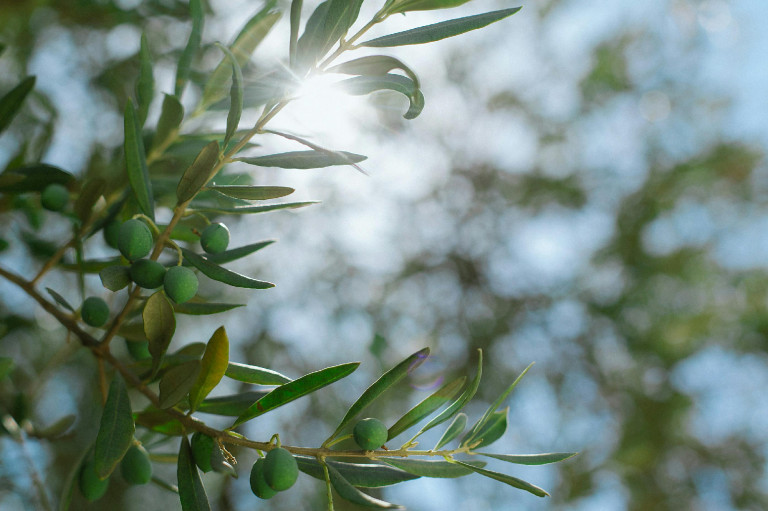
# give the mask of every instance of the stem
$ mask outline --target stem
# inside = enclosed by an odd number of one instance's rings
[[[333,498],[332,490],[329,473],[327,466],[323,457],[318,456],[317,458],[320,462],[323,468],[324,477],[326,486],[327,497],[328,501],[328,511],[334,511]]]

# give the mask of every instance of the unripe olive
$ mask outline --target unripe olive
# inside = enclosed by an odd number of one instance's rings
[[[197,466],[205,473],[212,471],[211,460],[211,454],[213,450],[215,442],[213,438],[197,431],[191,438],[191,445],[193,458]]]
[[[145,360],[151,358],[151,355],[148,349],[148,341],[132,341],[126,339],[125,343],[128,351],[131,357],[135,360]]]
[[[148,226],[143,222],[137,219],[130,219],[122,224],[119,230],[118,247],[123,256],[132,262],[148,255],[152,247],[153,240],[151,232]]]
[[[175,266],[168,269],[164,277],[164,289],[167,296],[177,303],[183,303],[191,299],[197,293],[198,285],[198,280],[196,275],[191,269],[181,266]]]
[[[289,489],[296,481],[298,477],[298,466],[296,461],[292,454],[286,449],[281,447],[272,449],[268,452],[264,459],[264,478],[270,488],[277,491],[283,491]]]
[[[364,450],[375,450],[382,446],[388,439],[388,428],[380,420],[373,418],[367,418],[359,421],[355,426],[353,430],[353,436],[356,443]]]
[[[67,188],[60,184],[54,183],[46,186],[41,195],[41,203],[44,208],[51,211],[60,211],[64,209],[69,200],[69,192]]]
[[[250,484],[252,492],[258,497],[262,499],[270,499],[278,493],[268,485],[265,479],[264,472],[264,465],[265,461],[264,458],[259,458],[253,465],[250,476]]]
[[[129,484],[138,485],[145,484],[150,481],[152,474],[152,466],[147,452],[142,446],[132,445],[125,454],[121,462],[121,475]]]
[[[217,254],[225,251],[230,240],[230,233],[228,228],[222,223],[213,223],[205,228],[201,235],[200,242],[201,246],[206,253]]]
[[[160,287],[163,283],[166,272],[166,268],[161,264],[156,261],[148,259],[138,259],[131,265],[130,272],[131,279],[139,286],[146,289],[154,289]]]
[[[104,239],[108,246],[117,249],[119,244],[121,223],[116,220],[112,220],[105,225],[103,229],[103,235]]]
[[[89,297],[84,300],[81,309],[81,316],[84,322],[90,326],[99,327],[104,325],[107,321],[109,317],[109,308],[105,301],[98,297]]]
[[[109,478],[102,480],[99,479],[95,471],[94,461],[92,457],[82,465],[79,477],[79,487],[82,494],[90,503],[99,499],[106,493],[109,483]]]

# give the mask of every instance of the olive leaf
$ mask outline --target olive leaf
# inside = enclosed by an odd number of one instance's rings
[[[124,147],[126,167],[129,181],[135,197],[143,214],[154,221],[154,202],[141,133],[141,128],[138,122],[136,111],[133,102],[129,100],[126,104],[124,116]]]
[[[18,85],[5,94],[0,100],[0,134],[4,131],[11,122],[21,107],[25,99],[34,87],[36,80],[36,76],[30,76],[21,81]]]
[[[139,76],[136,86],[136,93],[138,105],[138,125],[143,126],[146,120],[150,104],[153,98],[154,92],[154,83],[151,56],[145,32],[141,36],[139,56]]]
[[[199,50],[202,38],[202,34],[204,22],[203,10],[201,0],[189,0],[190,13],[192,20],[192,29],[186,46],[181,55],[178,63],[175,84],[175,90],[174,95],[180,99],[191,72],[191,65]]]
[[[94,466],[97,476],[101,479],[107,478],[115,468],[131,445],[135,430],[133,417],[130,402],[124,382],[121,376],[116,374],[111,382],[101,418],[98,432],[94,446]]]
[[[513,487],[527,491],[539,497],[545,497],[549,495],[546,491],[530,483],[512,476],[488,470],[467,463],[456,460],[452,462],[467,468],[481,475],[501,482],[509,485]]]
[[[410,78],[395,74],[388,73],[380,76],[375,75],[363,76],[359,76],[341,81],[339,84],[347,93],[354,95],[365,95],[382,90],[392,90],[400,93],[406,96],[409,101],[409,108],[404,115],[404,118],[410,120],[415,118],[420,114],[424,107],[425,101],[423,94],[414,81]]]
[[[352,485],[358,487],[383,487],[419,478],[418,476],[396,468],[376,463],[350,463],[327,460],[325,463],[335,469]],[[324,475],[322,466],[316,458],[301,456],[294,456],[297,462],[299,470],[317,479],[324,480]]]
[[[437,460],[426,460],[407,458],[403,459],[399,458],[380,458],[380,461],[405,471],[409,473],[423,477],[438,478],[457,478],[471,474],[473,470],[447,461]],[[469,463],[474,467],[483,467],[487,463],[479,461],[473,461]]]
[[[173,308],[162,290],[156,292],[147,299],[142,314],[144,335],[149,342],[149,350],[152,356],[152,375],[154,376],[160,368],[162,362],[171,340],[175,331],[176,325]]]
[[[190,410],[194,411],[215,386],[216,386],[224,375],[227,368],[229,356],[229,341],[225,328],[222,326],[217,329],[208,341],[201,363],[201,369],[196,382],[189,391],[190,403]]]
[[[178,489],[181,506],[183,511],[210,511],[210,505],[196,465],[194,461],[190,444],[186,436],[182,436],[178,459],[177,470]]]
[[[365,507],[369,507],[385,509],[403,509],[403,507],[398,505],[392,504],[363,493],[350,483],[332,464],[326,463],[330,481],[334,488],[341,497],[351,502]]]
[[[192,360],[173,367],[164,374],[159,383],[159,407],[164,409],[172,407],[182,400],[185,396],[195,384],[201,371],[201,363],[197,360]]]
[[[235,287],[254,289],[267,289],[275,286],[273,283],[257,280],[224,268],[212,262],[207,258],[191,251],[187,249],[182,249],[183,256],[185,260],[200,270],[203,274],[212,279],[226,284]]]
[[[407,412],[394,424],[388,430],[388,440],[391,440],[432,413],[453,398],[460,390],[466,381],[466,377],[462,376],[448,383],[416,405]]]
[[[186,170],[180,180],[176,192],[178,203],[180,204],[192,199],[200,190],[213,176],[219,157],[220,150],[218,141],[214,140],[205,145],[193,162]]]

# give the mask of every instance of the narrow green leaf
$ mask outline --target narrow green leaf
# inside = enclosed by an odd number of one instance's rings
[[[197,410],[198,413],[205,413],[224,416],[237,417],[245,413],[252,404],[265,396],[268,392],[260,391],[250,391],[232,395],[222,396],[214,398],[209,398],[203,401],[199,406]]]
[[[177,98],[181,98],[185,86],[189,78],[192,62],[196,56],[199,50],[201,41],[204,22],[204,18],[201,0],[190,0],[189,3],[192,22],[192,29],[186,46],[179,60],[177,69],[174,94]]]
[[[343,429],[348,424],[361,412],[385,391],[398,382],[413,370],[420,366],[427,358],[430,352],[429,348],[425,348],[413,354],[385,373],[375,382],[367,388],[357,400],[349,409],[331,436],[326,440],[325,445],[336,437]]]
[[[69,304],[67,300],[61,295],[52,289],[47,287],[45,288],[48,293],[54,300],[58,304],[71,312],[75,312],[73,306]]]
[[[468,417],[463,413],[459,413],[451,423],[437,443],[434,450],[438,450],[461,434],[465,429]]]
[[[415,11],[442,9],[454,7],[467,3],[470,0],[396,0],[391,7],[387,9],[387,12],[391,14]]]
[[[327,0],[319,5],[307,21],[304,33],[297,43],[297,59],[300,67],[310,67],[316,63],[344,36],[358,17],[363,0]]]
[[[342,498],[355,504],[367,507],[386,509],[405,509],[401,506],[389,503],[372,497],[362,492],[356,488],[345,478],[339,472],[331,463],[326,463],[331,483],[336,491]]]
[[[290,30],[289,53],[289,61],[292,68],[295,66],[296,62],[297,46],[299,29],[303,0],[292,0],[290,12]]]
[[[218,141],[212,141],[203,148],[190,166],[183,174],[176,191],[178,203],[182,203],[192,199],[200,190],[213,176],[219,157],[220,150]]]
[[[236,308],[245,306],[245,304],[210,303],[206,302],[197,303],[193,302],[186,302],[182,304],[174,304],[174,310],[176,313],[190,315],[210,315],[225,312]]]
[[[360,46],[375,47],[390,47],[408,45],[429,43],[454,36],[484,27],[517,13],[522,7],[516,7],[446,21],[384,36],[361,43]]]
[[[75,422],[77,418],[74,414],[67,414],[48,426],[40,429],[35,428],[33,435],[38,438],[54,439],[66,433]]]
[[[130,184],[142,213],[154,220],[154,203],[140,128],[136,117],[136,113],[133,103],[129,100],[126,104],[125,110],[124,127],[125,139],[124,146],[126,166]]]
[[[139,56],[140,65],[139,74],[136,86],[136,93],[138,105],[138,125],[143,126],[146,120],[150,104],[153,98],[154,92],[154,81],[151,56],[145,33],[143,33],[141,37]]]
[[[92,453],[91,445],[88,448],[81,451],[75,463],[71,465],[67,468],[68,474],[62,488],[62,492],[59,500],[58,511],[69,511],[75,487],[77,486],[81,469],[85,459]]]
[[[230,90],[230,107],[227,118],[227,122],[224,142],[222,144],[225,148],[236,131],[242,114],[243,106],[243,77],[241,68],[237,60],[231,51],[217,42],[217,46],[225,53],[231,64],[232,72],[232,82]]]
[[[507,419],[509,407],[493,413],[481,428],[474,432],[470,431],[461,442],[461,447],[473,444],[475,442],[480,441],[480,443],[474,446],[473,449],[480,448],[490,445],[497,440],[506,432],[507,426]]]
[[[8,170],[0,174],[0,192],[6,192],[10,193],[19,192],[28,192],[41,191],[50,184],[61,184],[69,188],[71,188],[75,182],[75,178],[72,174],[52,165],[40,163],[28,166],[18,167]]]
[[[438,478],[457,478],[471,474],[472,470],[457,465],[446,461],[438,460],[424,460],[408,458],[404,459],[400,458],[380,458],[381,461],[412,474],[423,477]],[[475,467],[483,467],[487,463],[474,461],[470,463]]]
[[[178,487],[158,477],[153,475],[150,481],[152,483],[159,487],[172,493],[178,494],[179,492]],[[174,455],[174,459],[178,457]]]
[[[420,82],[415,72],[400,60],[391,56],[376,55],[363,57],[337,65],[326,70],[326,72],[347,74],[354,75],[373,75],[380,76],[387,75],[392,69],[402,69],[413,82],[416,89],[420,89]]]
[[[275,240],[267,240],[228,250],[218,254],[209,254],[206,256],[209,261],[218,264],[223,264],[243,258],[268,246],[275,242]]]
[[[488,453],[476,453],[481,455],[516,464],[529,465],[540,465],[554,463],[566,460],[578,454],[573,452],[567,452],[565,453],[547,453],[541,454],[519,455],[492,454]]]
[[[93,208],[98,200],[104,193],[107,187],[107,181],[101,178],[92,178],[86,180],[82,187],[73,207],[74,212],[83,225],[91,218],[93,212]]]
[[[178,488],[181,505],[183,511],[210,511],[210,505],[196,465],[193,458],[190,444],[186,436],[182,436],[178,459],[177,472]]]
[[[274,167],[288,169],[308,169],[323,168],[338,165],[348,165],[358,163],[368,159],[365,156],[343,151],[340,151],[330,154],[312,150],[306,151],[297,151],[254,157],[250,157],[236,158],[235,160],[243,162],[252,165],[267,167]]]
[[[227,186],[211,186],[205,189],[212,190],[227,196],[240,199],[251,200],[268,200],[283,197],[289,195],[295,191],[293,188],[280,186],[258,186],[236,185],[229,185]]]
[[[152,375],[156,374],[159,368],[167,350],[176,328],[175,318],[172,306],[162,290],[155,293],[148,298],[142,313],[143,323],[143,327],[146,338],[149,342],[149,350],[152,355]]]
[[[6,45],[0,43],[0,57],[3,54],[6,48]]]
[[[233,427],[241,424],[301,397],[316,391],[349,375],[359,366],[359,362],[353,362],[330,367],[305,375],[291,382],[278,387],[265,396],[254,403],[234,422]]]
[[[21,81],[19,84],[0,98],[0,134],[6,129],[21,107],[26,97],[34,87],[36,79],[33,75]]]
[[[228,365],[229,353],[229,341],[225,329],[222,325],[214,333],[209,340],[201,363],[201,370],[195,383],[189,392],[190,400],[190,408],[193,412],[208,394],[216,387],[224,375]]]
[[[467,463],[456,460],[454,462],[475,472],[486,477],[502,482],[516,488],[527,491],[539,497],[545,497],[549,495],[546,491],[532,484],[520,479],[504,474],[496,472],[473,466]]]
[[[351,484],[356,487],[383,487],[419,478],[420,477],[386,465],[371,463],[364,464],[340,462],[327,460],[326,463],[336,470]],[[294,456],[298,464],[299,470],[317,479],[324,480],[324,475],[322,466],[316,458],[301,456]]]
[[[178,436],[184,434],[184,428],[179,421],[169,416],[165,410],[151,408],[134,415],[135,423],[151,431],[170,436]]]
[[[448,383],[423,400],[408,411],[393,425],[388,429],[388,440],[391,440],[412,426],[416,424],[442,406],[455,396],[463,386],[466,381],[466,377],[460,377]]]
[[[197,360],[193,360],[176,366],[165,372],[159,383],[159,390],[160,408],[166,409],[175,405],[184,398],[196,382],[201,371],[201,363]]]
[[[208,277],[212,279],[226,284],[235,287],[254,289],[267,289],[275,286],[268,282],[257,280],[224,268],[216,264],[211,262],[205,257],[197,254],[187,249],[182,248],[184,258]]]
[[[425,104],[425,100],[421,91],[411,79],[397,74],[387,74],[379,76],[359,76],[339,82],[339,86],[343,87],[346,92],[353,95],[365,95],[382,90],[392,90],[401,93],[407,97],[409,101],[409,108],[403,117],[407,119],[413,119],[417,117],[423,109]]]
[[[232,379],[246,383],[265,385],[280,385],[291,382],[293,380],[273,370],[255,366],[233,362],[229,362],[225,375]]]
[[[82,260],[82,268],[80,265],[66,262],[60,263],[58,267],[66,271],[82,271],[86,273],[99,273],[105,269],[119,265],[123,262],[120,256],[106,259],[102,259]]]
[[[305,201],[301,202],[281,203],[262,206],[246,206],[230,208],[222,207],[194,207],[194,211],[211,213],[226,214],[255,214],[287,209],[296,209],[319,203],[316,201]]]
[[[277,1],[269,0],[261,10],[248,21],[229,48],[241,68],[245,66],[255,49],[266,36],[282,14],[273,10]],[[227,57],[224,57],[213,72],[205,86],[200,108],[204,110],[226,97],[226,90],[225,85],[230,76],[231,70]]]
[[[184,117],[184,108],[176,96],[165,94],[164,97],[160,117],[157,124],[157,128],[153,140],[152,149],[152,153],[155,154],[163,152],[177,136]]]
[[[9,357],[0,357],[0,380],[2,380],[9,376],[13,369],[15,365],[14,360]]]
[[[114,292],[121,290],[130,284],[131,280],[128,266],[115,265],[106,267],[99,271],[99,276],[103,286],[107,289]]]
[[[102,415],[94,449],[94,466],[98,477],[103,480],[110,475],[131,445],[135,430],[129,397],[123,379],[116,373],[110,385],[107,398]]]

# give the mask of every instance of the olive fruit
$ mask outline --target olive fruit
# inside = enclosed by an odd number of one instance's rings
[[[270,488],[277,491],[283,491],[288,489],[294,484],[298,477],[298,465],[292,454],[287,450],[281,447],[271,449],[264,458],[264,478]]]
[[[104,226],[102,233],[105,241],[107,245],[113,248],[117,249],[119,243],[121,223],[116,220],[112,220]]]
[[[147,452],[142,446],[132,445],[125,454],[121,462],[121,475],[129,484],[138,485],[145,484],[150,481],[152,474],[152,466]]]
[[[151,358],[151,355],[148,349],[148,341],[132,341],[126,339],[125,342],[127,350],[132,358],[137,361],[141,360],[145,360]]]
[[[132,263],[130,270],[130,276],[134,283],[143,288],[148,289],[154,289],[160,287],[163,283],[166,272],[166,268],[161,264],[156,261],[148,259],[140,259]]]
[[[109,317],[109,308],[105,301],[98,297],[89,297],[84,300],[81,309],[81,316],[84,322],[90,326],[99,327],[104,325],[107,321]]]
[[[118,240],[118,247],[123,256],[132,262],[149,254],[153,244],[152,234],[148,226],[143,222],[137,219],[131,219],[120,225]]]
[[[64,209],[69,200],[69,190],[63,185],[54,183],[46,186],[42,192],[41,197],[41,203],[44,208],[51,211],[60,211]]]
[[[264,472],[264,465],[265,461],[264,458],[259,458],[253,465],[250,475],[250,484],[252,492],[258,497],[262,499],[269,499],[276,495],[277,491],[271,488],[266,482]]]
[[[211,456],[215,442],[213,438],[197,431],[191,438],[191,445],[193,458],[197,466],[205,473],[212,471],[211,460]]]
[[[99,479],[95,471],[94,460],[91,458],[85,462],[81,468],[79,476],[79,487],[82,494],[89,502],[93,502],[99,499],[106,493],[109,483],[109,478],[103,480]]]
[[[200,242],[201,246],[206,253],[217,254],[226,250],[230,240],[230,233],[228,228],[222,223],[213,223],[205,228],[201,235]]]
[[[364,450],[375,450],[384,444],[388,438],[388,428],[380,420],[373,418],[367,418],[359,421],[355,426],[353,430],[353,436],[356,443]]]
[[[181,266],[173,266],[166,271],[164,278],[164,289],[167,296],[177,303],[182,303],[186,302],[196,295],[198,287],[198,280],[196,275],[191,269]]]

